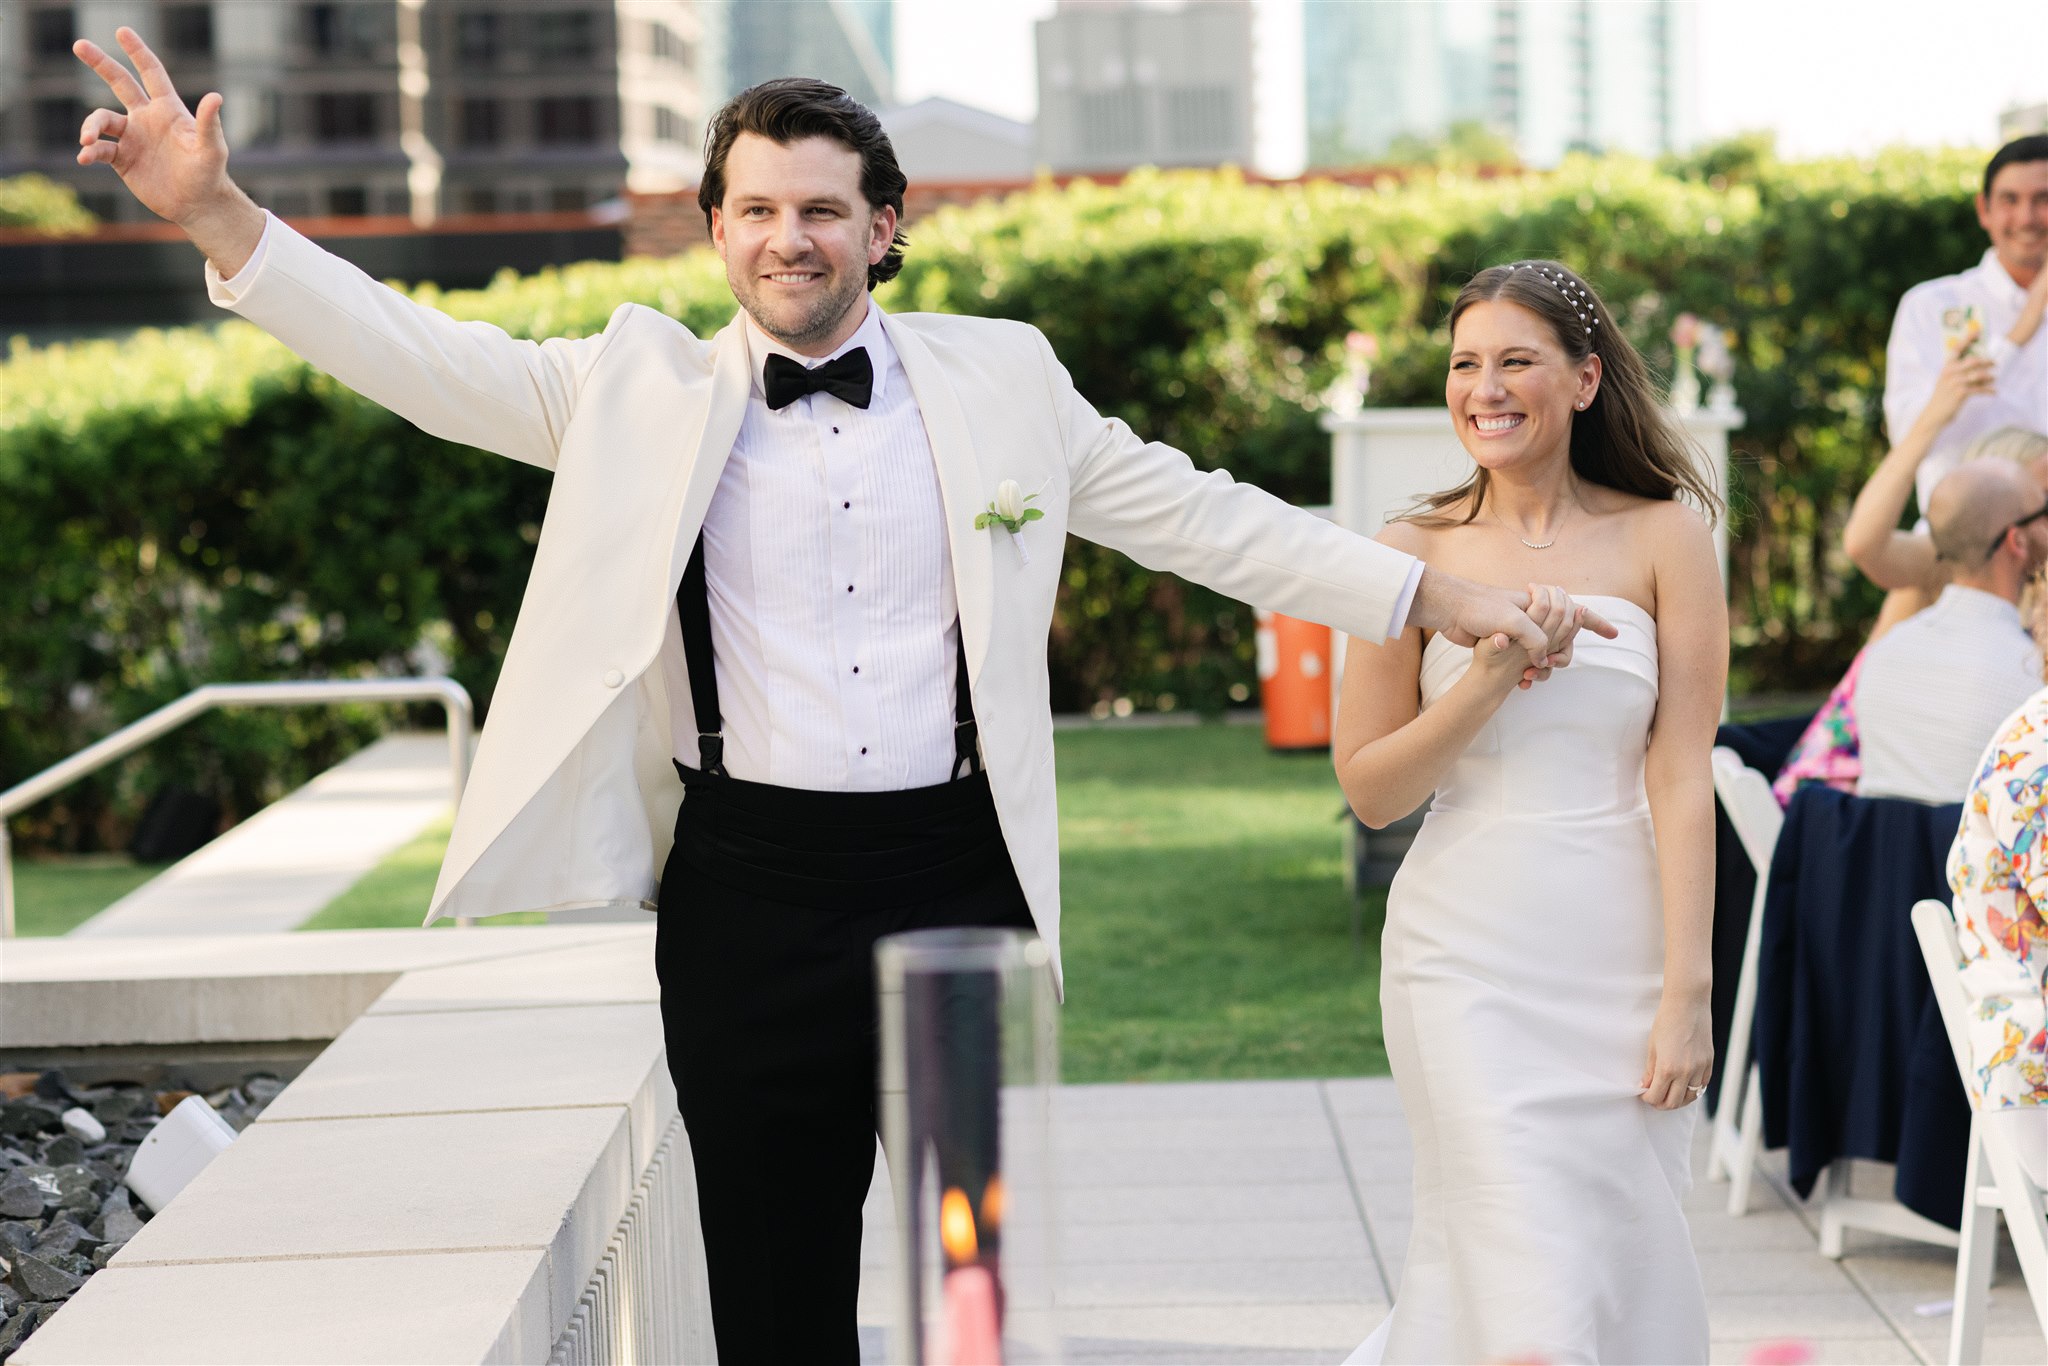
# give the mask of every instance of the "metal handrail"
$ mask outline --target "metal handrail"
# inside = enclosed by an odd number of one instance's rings
[[[15,903],[7,819],[215,707],[300,705],[368,701],[441,701],[447,720],[454,794],[458,805],[466,781],[474,721],[474,706],[465,688],[450,677],[412,679],[318,680],[207,684],[141,718],[36,775],[0,793],[0,938],[12,938],[15,931]]]

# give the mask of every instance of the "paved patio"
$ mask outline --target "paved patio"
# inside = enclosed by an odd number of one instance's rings
[[[1060,1093],[1063,1330],[1070,1361],[1112,1363],[1338,1362],[1379,1322],[1397,1285],[1409,1228],[1409,1145],[1391,1080],[1352,1080],[1067,1087]],[[1739,1362],[1760,1341],[1806,1338],[1826,1363],[1944,1362],[1954,1253],[1854,1232],[1840,1264],[1819,1256],[1812,1221],[1775,1178],[1753,1189],[1751,1214],[1738,1220],[1725,1214],[1726,1185],[1700,1182],[1688,1205],[1710,1299],[1714,1362]],[[2048,1353],[2008,1246],[1993,1293],[1985,1361],[2040,1364]],[[889,1214],[886,1178],[879,1175],[870,1200],[862,1308],[864,1360],[887,1360]],[[1882,1195],[1888,1171],[1859,1171],[1858,1194]],[[1701,1126],[1694,1171],[1704,1171],[1705,1127]]]

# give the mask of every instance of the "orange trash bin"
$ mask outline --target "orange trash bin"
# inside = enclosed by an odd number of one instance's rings
[[[1329,627],[1257,608],[1255,612],[1257,662],[1267,745],[1277,751],[1327,750],[1331,742],[1331,665],[1332,633]]]

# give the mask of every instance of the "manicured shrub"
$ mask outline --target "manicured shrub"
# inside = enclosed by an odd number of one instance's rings
[[[1038,325],[1101,411],[1297,502],[1326,501],[1329,459],[1317,409],[1350,329],[1380,337],[1373,403],[1441,403],[1448,302],[1473,270],[1522,255],[1563,258],[1596,283],[1655,365],[1670,365],[1669,322],[1686,309],[1733,328],[1746,427],[1739,433],[1732,599],[1738,690],[1825,689],[1860,641],[1878,599],[1836,549],[1850,495],[1881,452],[1882,351],[1896,299],[1915,281],[1966,267],[1983,249],[1968,203],[1981,156],[1895,152],[1867,162],[1777,163],[1757,149],[1720,149],[1683,164],[1581,158],[1545,175],[1480,178],[1448,172],[1377,185],[1248,185],[1232,172],[1136,173],[1117,186],[1049,185],[915,223],[904,273],[878,296],[885,306],[1020,318]],[[14,781],[205,680],[407,672],[440,660],[488,706],[548,492],[545,473],[430,438],[312,371],[252,328],[232,323],[12,353],[0,373],[0,773]],[[1056,707],[1081,710],[1107,698],[1213,710],[1256,682],[1247,608],[1075,541],[1049,650]],[[373,733],[388,717],[347,709],[219,716],[16,827],[27,840],[81,846],[118,839],[140,792],[170,773],[202,784],[240,814]],[[652,305],[708,337],[736,312],[717,258],[704,250],[677,258],[578,265],[459,294],[418,289],[423,300],[521,336],[588,335],[625,299]]]

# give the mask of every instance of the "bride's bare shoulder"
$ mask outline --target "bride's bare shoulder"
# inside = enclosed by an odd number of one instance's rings
[[[1390,547],[1411,555],[1424,556],[1430,542],[1429,529],[1408,520],[1398,520],[1387,523],[1375,535],[1374,539]]]
[[[1466,524],[1468,520],[1459,506],[1454,505],[1419,517],[1407,517],[1387,523],[1376,535],[1375,539],[1396,549],[1427,559],[1433,551],[1440,554],[1446,537]]]

